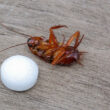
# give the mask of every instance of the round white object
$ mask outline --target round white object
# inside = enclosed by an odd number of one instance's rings
[[[1,80],[4,85],[8,88],[15,91],[24,91],[29,89],[33,87],[37,81],[38,75],[38,66],[34,61],[27,57],[19,55],[14,56],[10,57],[9,58],[5,60],[1,66]]]

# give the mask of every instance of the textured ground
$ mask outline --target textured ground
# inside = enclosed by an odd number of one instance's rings
[[[11,91],[7,89],[0,82],[0,110],[110,110],[110,0],[0,0],[0,22],[2,22],[6,25],[12,28],[19,32],[22,32],[27,34],[39,36],[43,35],[48,38],[49,32],[48,30],[50,26],[60,24],[64,24],[68,26],[68,29],[62,29],[55,32],[59,40],[62,40],[61,34],[63,33],[66,37],[67,40],[73,32],[80,30],[81,34],[85,34],[85,38],[79,48],[80,50],[84,50],[88,52],[88,54],[84,55],[82,62],[84,65],[83,67],[77,64],[75,64],[69,67],[53,66],[49,64],[44,62],[37,57],[32,54],[31,53],[26,45],[10,49],[6,51],[0,53],[0,65],[4,59],[9,57],[13,55],[19,54],[27,56],[31,58],[38,63],[40,70],[38,82],[31,90],[24,92],[20,93]],[[2,26],[0,26],[0,50],[13,45],[28,41],[23,36],[12,32],[6,29]]]

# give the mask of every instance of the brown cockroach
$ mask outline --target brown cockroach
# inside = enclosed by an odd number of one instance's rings
[[[3,24],[1,24],[1,25],[10,30],[14,32],[16,32],[23,35],[29,36],[28,41],[27,39],[27,43],[24,43],[13,46],[10,47],[2,50],[0,52],[13,47],[21,45],[27,44],[30,50],[33,54],[38,56],[45,61],[51,63],[53,65],[57,65],[55,64],[62,65],[69,65],[73,63],[74,62],[79,62],[77,63],[81,64],[80,61],[80,56],[84,53],[86,52],[80,52],[78,49],[78,47],[82,40],[84,36],[84,35],[82,36],[80,40],[79,41],[80,36],[80,32],[78,31],[73,34],[65,44],[63,39],[63,42],[58,42],[56,37],[53,31],[55,29],[61,28],[64,27],[68,27],[65,25],[59,25],[51,27],[50,27],[49,31],[50,31],[49,39],[47,40],[43,37],[36,37],[35,35],[35,37],[24,34],[13,30]],[[75,42],[73,46],[70,46],[70,45],[75,38]]]

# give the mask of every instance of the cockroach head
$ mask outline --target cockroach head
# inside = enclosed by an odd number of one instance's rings
[[[27,41],[28,46],[30,47],[34,47],[40,44],[38,43],[43,39],[40,37],[30,37]]]

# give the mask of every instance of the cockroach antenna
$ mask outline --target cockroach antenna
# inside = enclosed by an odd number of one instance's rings
[[[7,50],[14,47],[27,44],[28,43],[23,43],[19,44],[6,48],[2,50],[0,50],[0,52]]]
[[[26,34],[25,34],[21,32],[19,32],[15,30],[11,27],[9,27],[0,22],[1,27],[2,26],[8,30],[18,34],[24,35],[22,36],[26,38],[28,37],[28,38],[33,36]]]

